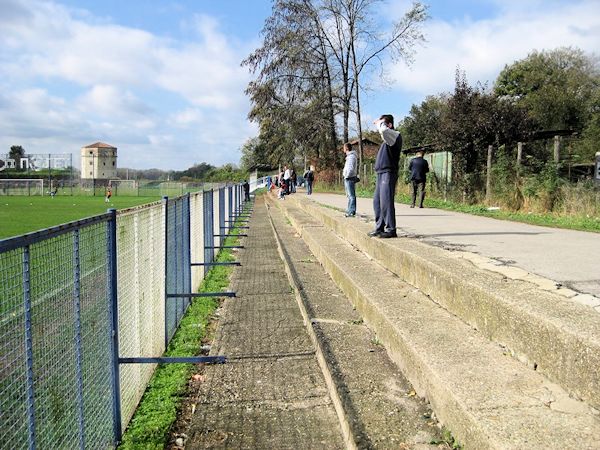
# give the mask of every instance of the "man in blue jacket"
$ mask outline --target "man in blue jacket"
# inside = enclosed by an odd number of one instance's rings
[[[377,154],[375,163],[376,181],[376,185],[373,202],[376,224],[375,230],[369,233],[370,236],[377,236],[383,238],[390,238],[397,237],[394,200],[396,184],[398,177],[399,159],[402,146],[402,138],[400,133],[394,129],[394,121],[393,116],[385,114],[378,119],[374,123],[382,138],[383,142]]]
[[[411,160],[409,166],[409,170],[411,175],[412,193],[412,201],[411,208],[415,207],[417,195],[417,192],[420,188],[420,201],[419,208],[423,208],[423,204],[426,192],[426,175],[429,171],[428,161],[423,158],[424,152],[421,150],[417,152],[416,157]]]

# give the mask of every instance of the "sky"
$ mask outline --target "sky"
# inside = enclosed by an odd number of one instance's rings
[[[271,12],[270,0],[176,0],[0,0],[0,154],[7,153],[12,145],[22,145],[27,153],[74,153],[74,166],[78,167],[80,147],[99,141],[118,147],[118,166],[141,169],[183,170],[202,161],[217,166],[228,163],[239,164],[243,142],[259,133],[257,126],[246,119],[251,105],[243,92],[252,75],[239,63],[260,45],[262,25]],[[430,17],[423,29],[427,42],[417,47],[412,64],[384,60],[385,77],[373,77],[361,99],[364,129],[380,114],[390,113],[400,120],[414,103],[418,104],[428,95],[452,91],[457,67],[464,71],[470,83],[480,82],[491,86],[504,66],[527,56],[532,51],[573,45],[591,54],[600,50],[600,0],[432,0],[428,3]],[[406,0],[387,0],[377,7],[382,24],[402,15],[413,3]]]

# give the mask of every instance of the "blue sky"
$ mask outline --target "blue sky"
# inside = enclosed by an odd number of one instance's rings
[[[0,0],[0,154],[8,151],[11,145],[22,145],[28,153],[75,153],[77,162],[80,147],[102,140],[119,148],[119,167],[181,169],[203,161],[215,165],[239,162],[241,145],[258,131],[246,118],[250,105],[243,92],[250,77],[247,70],[238,63],[260,44],[260,30],[271,9],[270,1],[156,0]],[[457,65],[465,71],[470,82],[492,83],[504,65],[526,56],[530,51],[575,45],[590,53],[600,49],[600,0],[559,1],[555,0],[437,0],[429,2],[431,18],[424,27],[427,43],[418,48],[412,65],[384,61],[385,79],[372,78],[362,99],[363,127],[368,127],[373,118],[388,112],[400,118],[427,95],[452,90]],[[379,7],[381,18],[400,17],[412,3],[408,0],[389,0]]]

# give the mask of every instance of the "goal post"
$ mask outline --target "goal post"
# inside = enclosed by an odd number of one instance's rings
[[[110,187],[113,195],[132,196],[138,196],[138,184],[137,180],[108,180],[108,187]]]
[[[44,179],[0,179],[0,196],[7,196],[11,195],[16,196],[42,196],[49,193],[44,192]]]

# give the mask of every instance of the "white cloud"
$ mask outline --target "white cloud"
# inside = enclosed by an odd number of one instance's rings
[[[594,0],[566,2],[549,1],[493,0],[499,12],[495,17],[484,20],[474,20],[470,18],[449,22],[433,18],[425,25],[425,34],[428,42],[424,48],[418,49],[413,67],[395,63],[389,73],[394,80],[393,89],[417,97],[453,90],[456,66],[464,70],[470,82],[488,82],[490,86],[504,66],[525,57],[533,50],[552,49],[564,46],[578,47],[589,53],[598,51],[600,40],[600,2]]]
[[[51,148],[66,147],[77,155],[80,147],[96,140],[103,140],[119,147],[119,165],[140,168],[156,166],[172,169],[182,169],[203,161],[218,165],[239,160],[238,148],[242,145],[248,132],[255,132],[246,119],[249,104],[243,92],[250,75],[238,64],[252,49],[249,43],[240,43],[220,31],[218,22],[211,17],[200,15],[190,17],[188,25],[194,32],[190,40],[167,39],[145,30],[126,27],[92,16],[89,12],[70,9],[57,3],[41,0],[0,0],[0,120],[4,129],[0,139],[0,154],[11,145],[21,144],[31,153],[47,153]]]

